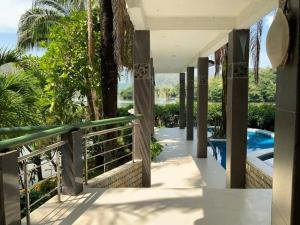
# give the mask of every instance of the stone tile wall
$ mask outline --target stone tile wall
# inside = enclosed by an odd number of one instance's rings
[[[246,188],[264,188],[269,189],[267,188],[272,188],[272,177],[268,175],[261,169],[253,163],[248,160],[246,164]]]
[[[117,188],[138,187],[142,187],[142,160],[138,160],[133,163],[134,162],[129,162],[112,170],[90,180],[89,181],[87,186],[91,188]]]

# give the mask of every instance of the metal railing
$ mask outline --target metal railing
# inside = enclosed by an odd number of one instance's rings
[[[0,135],[11,135],[16,131],[17,134],[25,134],[21,136],[0,141],[0,157],[2,152],[6,152],[17,149],[20,153],[18,158],[19,172],[19,189],[24,199],[23,208],[20,213],[26,217],[27,224],[30,225],[30,213],[36,208],[51,197],[57,194],[57,201],[61,202],[61,194],[64,189],[64,170],[71,166],[62,164],[65,148],[72,148],[73,143],[69,143],[68,138],[61,135],[72,135],[72,132],[78,131],[83,142],[78,149],[75,145],[71,151],[77,151],[77,155],[82,158],[83,164],[82,173],[79,174],[84,177],[84,181],[87,185],[88,180],[134,159],[133,154],[133,143],[134,127],[139,124],[135,121],[141,118],[141,115],[134,116],[122,117],[61,126],[51,126],[8,128],[0,128]],[[52,185],[45,190],[42,195],[39,195],[33,199],[31,198],[35,191],[40,188],[42,183],[50,180]],[[37,178],[37,171],[42,169],[42,179]],[[45,177],[47,168],[51,170],[51,174]],[[39,163],[33,163],[38,158]]]
[[[84,180],[87,185],[90,177],[89,174],[94,172],[94,176],[102,172],[106,172],[115,166],[111,164],[121,161],[126,162],[132,160],[134,163],[133,150],[133,141],[134,127],[138,123],[129,123],[122,126],[91,132],[83,136],[84,142],[84,150],[83,154],[84,158]],[[94,163],[98,161],[102,163]],[[95,173],[96,169],[98,172]],[[110,168],[106,167],[110,166]]]
[[[30,224],[30,213],[32,208],[36,208],[35,206],[43,200],[47,200],[47,198],[52,197],[56,192],[57,194],[58,202],[62,201],[61,200],[61,147],[67,144],[67,141],[60,141],[43,148],[34,151],[29,154],[24,155],[19,157],[18,161],[20,169],[19,177],[23,184],[24,188],[25,202],[25,206],[21,213],[26,215],[26,220],[27,224]],[[50,179],[54,179],[56,182],[56,187],[50,190],[45,193],[40,197],[32,202],[31,203],[30,196],[31,192],[38,184]],[[53,163],[55,166],[54,170],[56,171],[54,175],[51,175],[36,183],[34,183],[35,179],[35,173],[38,168],[43,169],[41,168],[45,166],[49,164],[49,163]],[[31,161],[36,157],[40,157],[41,163],[38,165],[33,165]],[[50,155],[51,159],[48,159],[49,153]],[[32,181],[32,184],[29,182]],[[28,167],[31,166],[31,168]],[[34,175],[34,177],[31,176]]]

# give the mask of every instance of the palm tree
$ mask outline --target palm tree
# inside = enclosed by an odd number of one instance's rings
[[[63,17],[68,16],[74,11],[83,10],[84,8],[83,0],[33,0],[32,8],[28,10],[21,16],[18,29],[18,46],[21,48],[30,49],[38,46],[41,41],[48,41],[49,28],[53,24],[59,23],[59,20]]]
[[[134,29],[127,12],[125,0],[101,0],[102,18],[102,34],[101,39],[102,43],[101,68],[102,92],[103,102],[103,117],[108,118],[115,117],[117,114],[117,94],[118,74],[118,70],[123,68],[132,69],[132,49],[133,33]]]
[[[215,76],[218,76],[221,70],[222,80],[222,116],[221,121],[216,121],[220,127],[216,130],[215,134],[218,138],[222,138],[226,137],[226,117],[227,111],[226,113],[227,99],[227,86],[228,66],[228,44],[227,44],[218,49],[215,53]]]
[[[259,79],[259,65],[260,59],[261,43],[263,28],[263,19],[260,19],[255,25],[251,27],[250,32],[250,52],[253,64],[254,70],[254,78],[256,83],[258,83]]]
[[[77,11],[87,9],[87,13],[88,35],[88,50],[87,54],[89,65],[91,69],[91,74],[86,74],[87,96],[88,105],[90,113],[90,119],[95,120],[99,119],[98,110],[96,105],[96,101],[97,95],[91,84],[92,74],[94,66],[95,45],[93,35],[93,25],[92,4],[92,0],[34,0],[33,7],[22,15],[20,21],[18,33],[18,47],[28,49],[36,47],[42,41],[48,41],[49,29],[51,25],[59,23],[61,18],[71,15],[71,13]]]
[[[92,87],[91,82],[93,75],[94,66],[95,50],[95,44],[93,32],[94,32],[93,25],[93,19],[92,4],[92,0],[87,0],[87,17],[88,45],[88,63],[91,69],[90,74],[87,74],[86,80],[88,88],[87,98],[90,112],[91,116],[91,120],[97,120],[99,119],[99,115],[98,108],[96,105],[96,101],[97,95],[96,90]]]

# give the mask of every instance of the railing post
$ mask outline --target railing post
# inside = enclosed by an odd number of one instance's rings
[[[6,153],[0,153],[0,225],[17,225],[21,224],[20,201],[18,173],[18,151],[13,151]]]
[[[63,194],[73,195],[77,195],[83,191],[83,157],[82,159],[84,149],[83,148],[83,144],[82,133],[78,130],[65,134],[63,134],[61,138],[69,143],[65,144],[62,148],[62,181],[63,191],[62,189]]]

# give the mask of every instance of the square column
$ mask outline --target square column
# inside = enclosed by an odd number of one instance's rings
[[[193,140],[194,122],[194,112],[193,114],[194,106],[194,67],[188,67],[187,70],[187,106],[186,117],[187,135],[187,140]]]
[[[300,5],[299,0],[289,0],[289,14],[292,19],[290,22],[291,36],[290,51],[289,58],[286,65],[278,67],[277,72],[276,104],[275,121],[275,144],[274,155],[273,178],[272,220],[272,225],[286,224],[291,225],[300,224],[300,172],[300,87],[300,35],[299,31],[300,17]]]
[[[197,147],[197,157],[200,158],[207,158],[207,125],[208,103],[208,68],[209,64],[207,56],[203,58],[199,58],[198,61],[198,70],[197,87],[198,91],[197,96],[197,134],[198,138]]]
[[[246,159],[247,151],[247,136],[248,102],[248,84],[249,50],[249,30],[233,30],[229,35],[228,57],[227,100],[227,126],[226,133],[227,137],[226,152],[226,186],[229,188],[245,188],[245,182]]]
[[[140,124],[137,126],[135,126],[134,133],[134,158],[138,159],[142,159],[143,167],[143,187],[151,187],[151,165],[150,148],[151,132],[151,128],[153,121],[153,112],[151,108],[152,96],[151,97],[152,83],[151,75],[150,54],[150,31],[144,30],[138,30],[134,32],[134,110],[135,114],[143,114],[143,118],[140,120]]]
[[[0,153],[0,225],[20,225],[21,223],[20,197],[19,186],[19,181],[18,176],[19,178],[18,167],[18,161],[19,151],[12,151],[5,153]]]
[[[186,125],[185,102],[186,93],[185,92],[185,73],[180,73],[179,78],[179,127],[180,129],[184,129]]]

